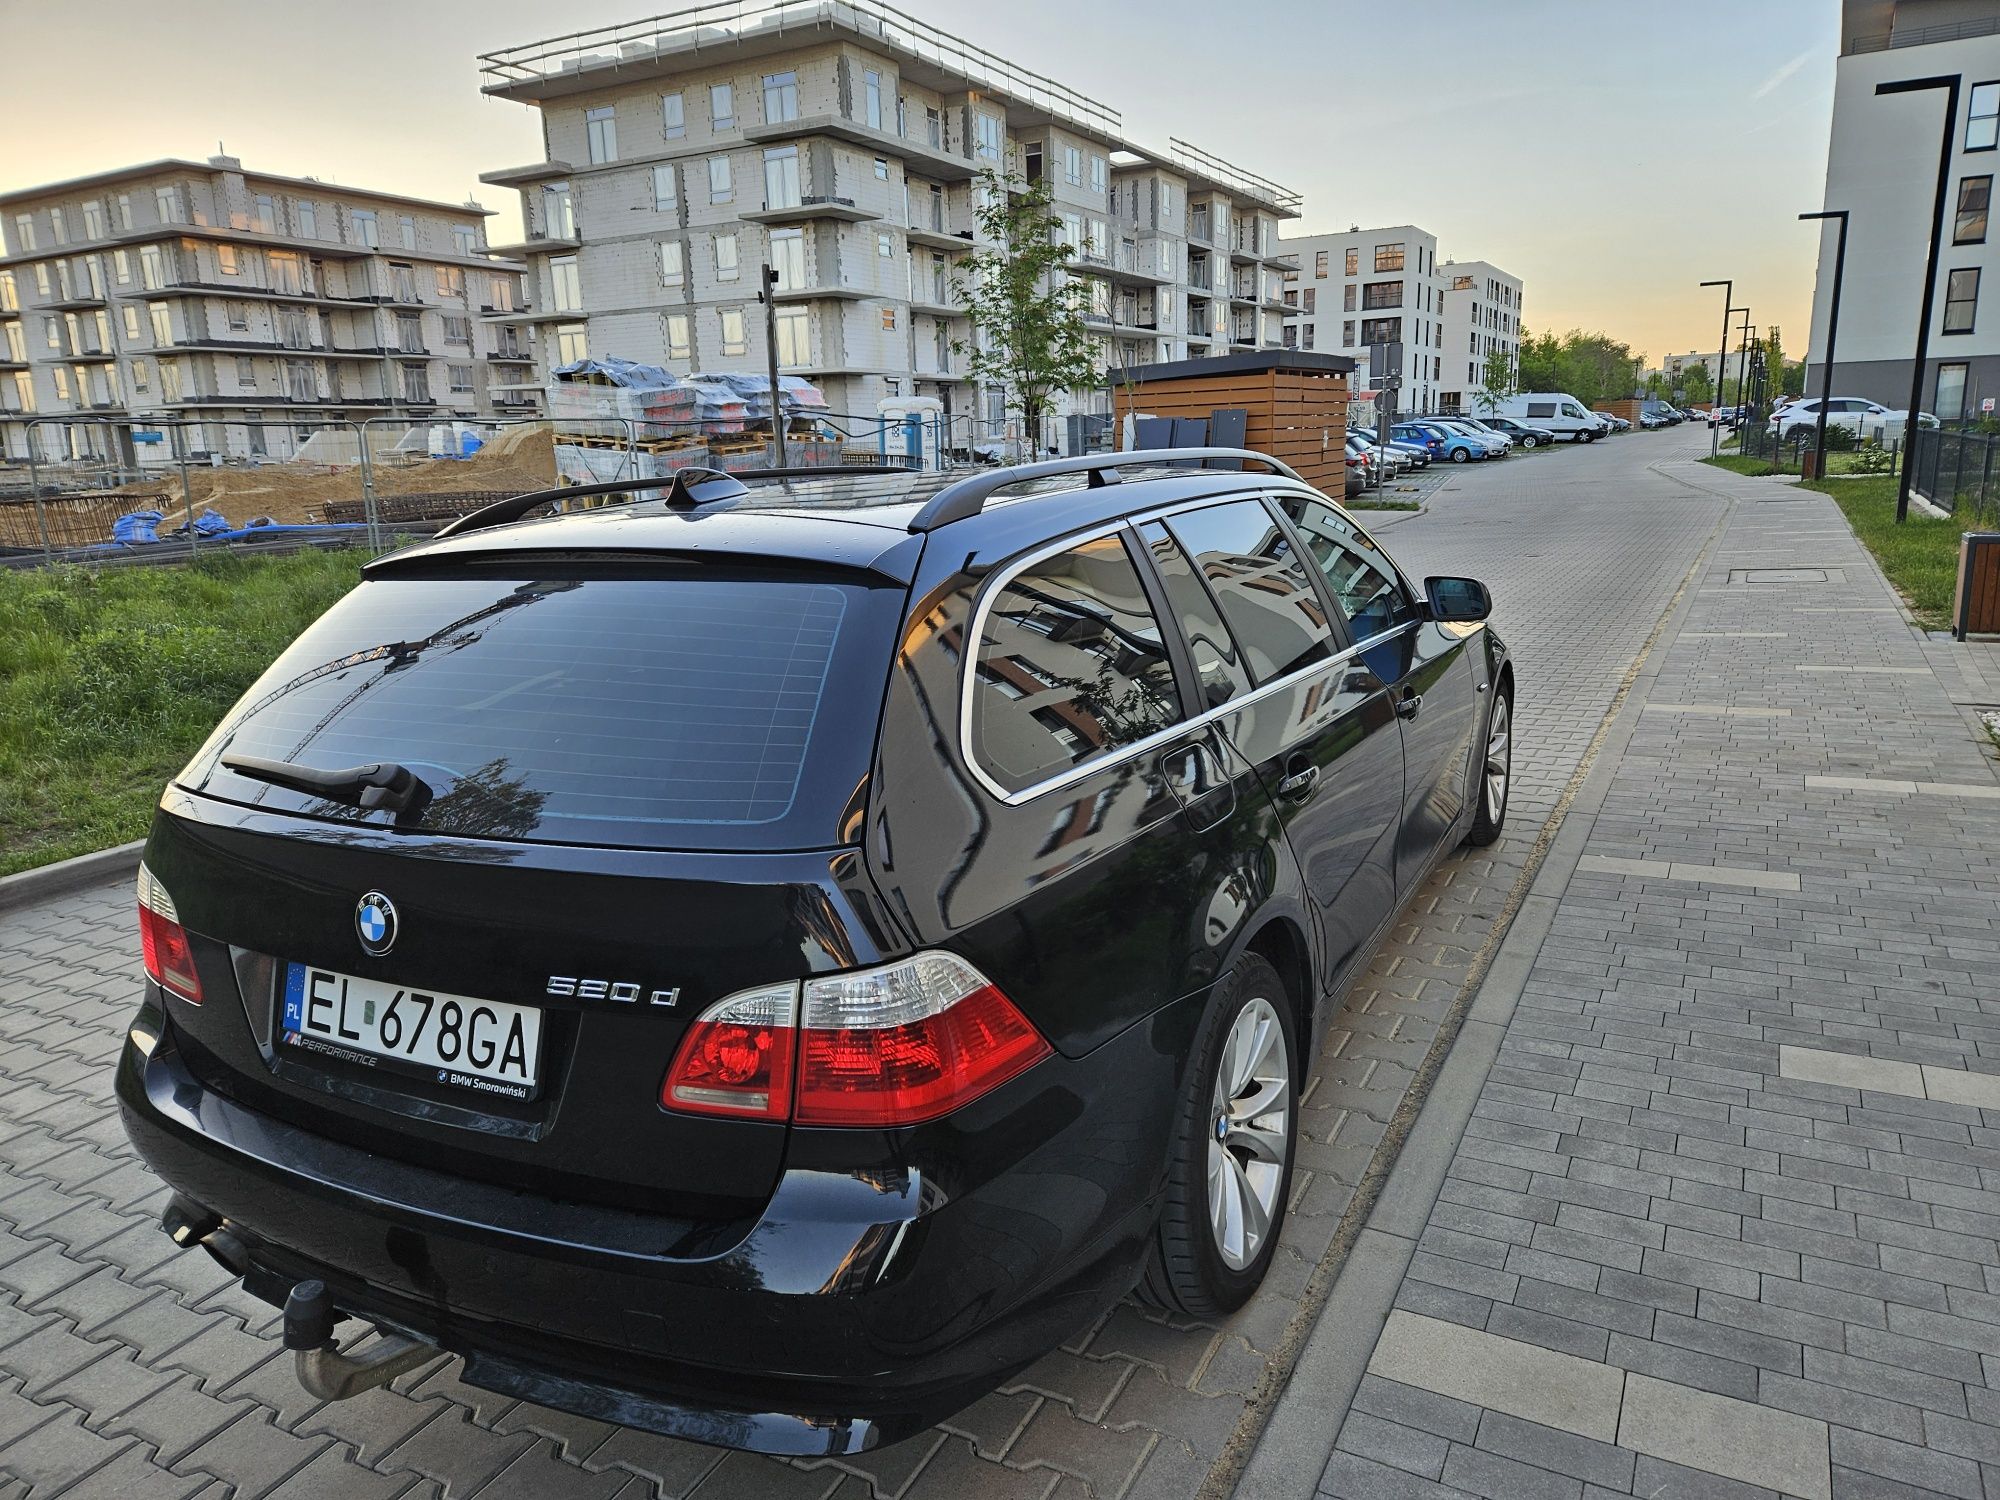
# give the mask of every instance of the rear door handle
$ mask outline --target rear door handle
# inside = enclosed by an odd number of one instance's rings
[[[1423,700],[1423,695],[1411,692],[1396,702],[1395,711],[1398,716],[1407,720],[1414,719],[1419,713]]]

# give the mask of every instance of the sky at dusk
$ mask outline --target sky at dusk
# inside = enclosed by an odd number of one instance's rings
[[[1528,328],[1604,330],[1649,358],[1715,346],[1721,299],[1698,281],[1730,276],[1759,326],[1781,325],[1789,354],[1804,346],[1819,232],[1795,215],[1821,206],[1837,37],[1838,0],[1289,0],[1092,0],[905,0],[904,10],[1118,109],[1128,136],[1160,152],[1171,134],[1303,193],[1306,211],[1291,234],[1412,222],[1438,235],[1441,257],[1489,260],[1524,278]],[[0,192],[165,156],[205,158],[220,144],[252,168],[495,207],[495,242],[516,236],[518,195],[477,183],[478,173],[542,157],[536,112],[481,95],[477,53],[658,12],[644,0],[352,0],[308,11],[293,0],[185,0],[171,8],[113,0],[85,7],[0,0],[10,47],[50,65],[17,69],[0,99]]]

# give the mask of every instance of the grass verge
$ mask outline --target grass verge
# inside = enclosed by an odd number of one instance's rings
[[[1765,477],[1779,473],[1767,459],[1731,454],[1704,458],[1699,461],[1739,474],[1754,477]]]
[[[357,580],[364,557],[359,551],[309,552],[273,558],[223,558],[186,565],[91,570],[79,567],[0,573],[0,876],[144,836],[163,784],[186,762],[224,712],[298,633]]]
[[[1343,501],[1344,509],[1355,510],[1415,511],[1422,509],[1421,503],[1416,501],[1387,501],[1357,499]]]
[[[1925,629],[1949,629],[1963,523],[1956,519],[1928,517],[1914,512],[1899,526],[1894,519],[1897,481],[1891,475],[1826,482],[1813,481],[1803,486],[1832,497]]]

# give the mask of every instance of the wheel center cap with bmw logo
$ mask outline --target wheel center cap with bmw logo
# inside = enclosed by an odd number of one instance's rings
[[[379,891],[370,891],[362,896],[356,905],[355,924],[360,945],[369,955],[380,956],[389,952],[397,936],[398,924],[396,909],[388,897]]]

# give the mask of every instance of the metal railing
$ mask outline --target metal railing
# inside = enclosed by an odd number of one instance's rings
[[[1850,54],[1874,52],[1985,36],[2000,33],[2000,18],[1983,18],[1953,23],[1942,23],[1919,27],[1899,27],[1888,33],[1879,33],[1856,37],[1850,40],[1847,50]]]
[[[488,92],[500,92],[517,84],[599,68],[612,69],[682,52],[691,54],[734,45],[745,38],[842,31],[856,34],[974,82],[984,91],[1005,96],[1097,134],[1118,137],[1123,131],[1119,113],[1052,79],[1019,66],[879,0],[714,0],[710,2],[622,24],[590,29],[482,54],[479,59]]]
[[[1972,431],[1920,430],[1911,442],[1911,490],[1933,506],[1966,520],[1990,526],[2000,521],[2000,436]]]

